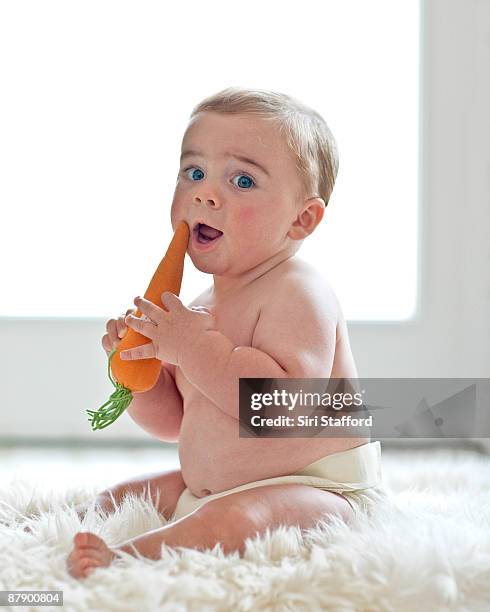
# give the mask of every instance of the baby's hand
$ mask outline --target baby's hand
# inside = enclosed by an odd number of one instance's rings
[[[127,331],[127,326],[125,322],[125,317],[129,314],[135,313],[136,309],[128,309],[125,315],[120,316],[118,319],[110,319],[106,324],[107,333],[102,338],[102,345],[108,356],[118,346],[121,340],[125,335]]]
[[[155,358],[170,364],[179,365],[179,351],[183,346],[187,346],[191,343],[203,332],[215,329],[215,318],[206,307],[199,307],[187,308],[176,295],[170,292],[164,292],[162,296],[162,303],[167,310],[163,309],[144,298],[135,298],[135,303],[142,314],[141,318],[130,315],[126,318],[126,324],[137,332],[150,339],[151,342],[120,352],[121,359],[140,359]]]

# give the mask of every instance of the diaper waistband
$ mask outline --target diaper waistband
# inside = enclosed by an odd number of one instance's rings
[[[379,441],[365,443],[356,447],[328,455],[310,464],[295,474],[325,479],[341,483],[348,489],[355,489],[373,486],[381,481],[381,446]]]
[[[343,493],[362,490],[377,486],[381,483],[381,446],[379,441],[367,443],[357,447],[326,456],[310,464],[295,474],[280,476],[243,484],[228,490],[200,498],[196,497],[186,487],[179,497],[173,517],[174,519],[184,516],[209,501],[236,492],[252,488],[275,484],[282,484],[295,483],[320,488],[325,490]]]

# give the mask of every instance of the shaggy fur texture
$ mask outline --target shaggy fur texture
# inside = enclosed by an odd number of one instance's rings
[[[243,559],[236,554],[225,556],[219,547],[206,553],[188,549],[173,550],[162,547],[162,560],[154,561],[126,556],[107,568],[99,568],[84,580],[76,580],[67,573],[65,564],[75,532],[82,530],[97,533],[111,546],[166,523],[147,499],[127,497],[117,513],[108,517],[89,512],[81,525],[71,505],[92,499],[96,492],[72,488],[63,495],[35,491],[34,484],[13,479],[10,487],[0,493],[0,589],[55,589],[64,591],[64,609],[78,611],[231,610],[340,610],[389,611],[488,610],[490,606],[490,464],[488,456],[462,451],[383,452],[384,478],[390,492],[388,501],[371,516],[359,515],[348,525],[335,518],[327,520],[302,536],[297,528],[282,528],[249,541]],[[27,520],[34,533],[23,532],[26,516],[37,514]]]

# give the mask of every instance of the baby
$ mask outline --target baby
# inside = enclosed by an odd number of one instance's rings
[[[119,551],[159,560],[162,545],[209,549],[220,543],[224,552],[243,551],[246,539],[283,525],[294,525],[304,530],[333,514],[346,520],[356,509],[368,507],[381,493],[380,442],[370,442],[368,437],[255,438],[238,437],[238,378],[357,378],[357,373],[341,308],[327,280],[310,265],[294,257],[306,237],[312,234],[322,219],[336,180],[338,161],[335,140],[321,115],[290,96],[273,92],[232,87],[207,98],[194,109],[183,138],[178,177],[171,209],[172,228],[185,219],[192,233],[187,252],[198,270],[213,275],[213,284],[186,307],[171,293],[162,294],[167,312],[140,297],[134,301],[146,320],[135,318],[132,313],[108,322],[102,346],[108,352],[115,347],[127,326],[145,335],[151,325],[157,341],[126,351],[128,359],[158,357],[164,363],[155,388],[136,395],[128,410],[132,419],[157,440],[178,443],[181,468],[126,481],[98,494],[95,504],[111,513],[128,492],[142,495],[148,489],[156,509],[171,523],[112,548],[91,532],[78,532],[66,565],[73,576],[83,578],[99,566],[107,566]],[[79,509],[82,519],[88,506]]]

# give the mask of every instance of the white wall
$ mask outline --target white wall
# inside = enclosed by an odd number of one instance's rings
[[[422,4],[421,106],[419,297],[418,313],[414,321],[401,324],[370,325],[354,322],[350,326],[351,338],[361,377],[490,377],[490,79],[490,3],[483,0],[430,0]]]
[[[351,342],[361,377],[490,377],[490,126],[489,122],[490,94],[490,3],[485,0],[428,0],[422,3],[420,208],[419,279],[419,300],[417,316],[412,321],[400,323],[349,323]],[[0,419],[0,436],[38,437],[47,433],[54,437],[114,440],[120,437],[136,440],[148,439],[126,415],[105,430],[91,433],[84,409],[95,409],[104,403],[113,389],[107,377],[107,360],[100,346],[105,320],[50,319],[23,321],[0,319],[1,347],[0,364],[2,396]],[[383,180],[382,169],[377,180]]]

